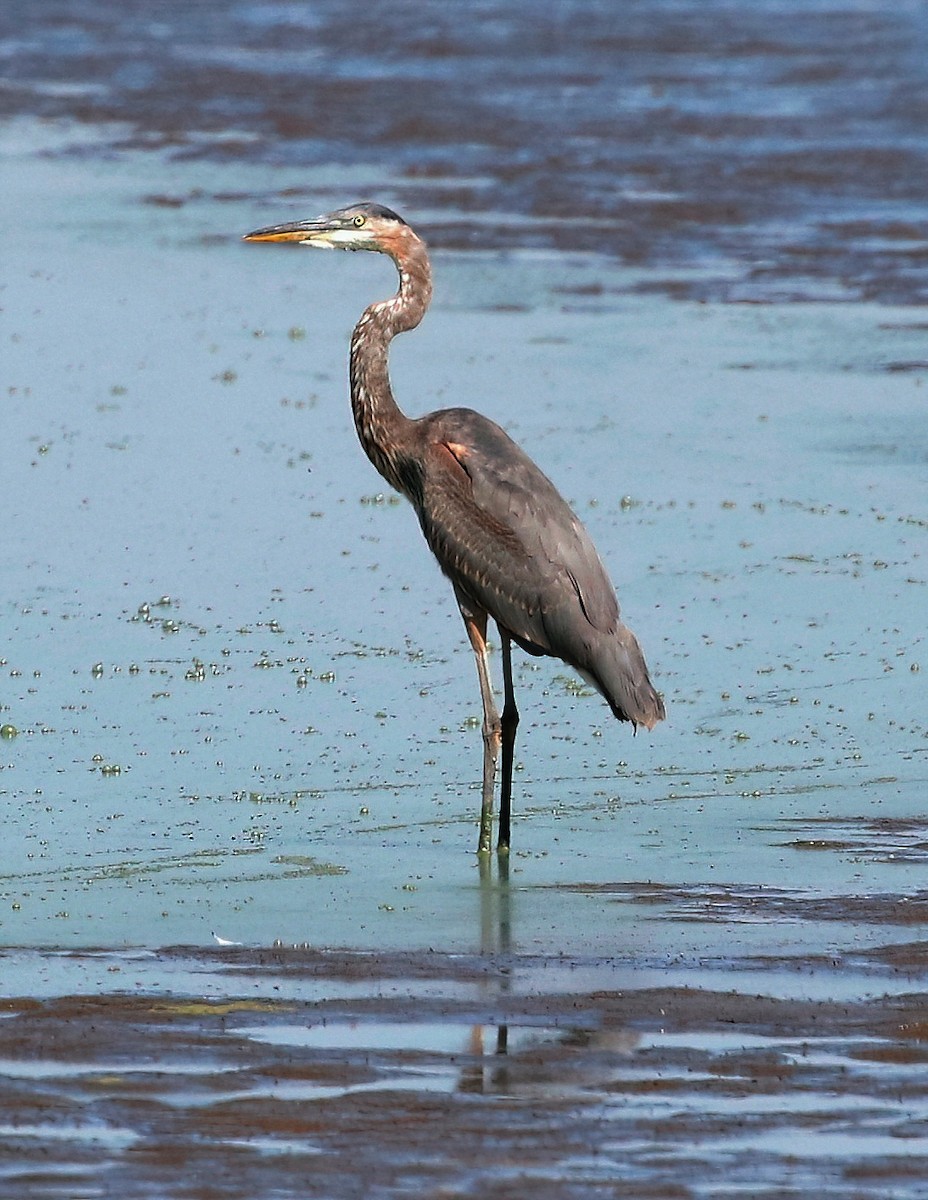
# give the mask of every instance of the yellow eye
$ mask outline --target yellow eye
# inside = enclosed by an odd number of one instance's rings
[[[359,214],[354,217],[353,222],[356,227],[360,227],[364,226],[366,220],[365,215]]]

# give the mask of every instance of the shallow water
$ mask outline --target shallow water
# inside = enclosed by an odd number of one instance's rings
[[[905,992],[868,1001],[781,999],[741,992],[722,961],[713,966],[722,991],[643,972],[629,961],[519,955],[361,954],[283,950],[162,951],[159,966],[175,980],[168,994],[130,993],[137,976],[129,958],[109,955],[106,970],[129,975],[92,994],[10,1001],[0,1028],[0,1116],[7,1153],[1,1177],[11,1194],[26,1196],[186,1196],[459,1194],[577,1196],[803,1195],[813,1186],[826,1196],[917,1196],[928,1166],[923,997]],[[831,978],[855,973],[850,963],[818,965]],[[795,967],[782,961],[768,963],[768,980]],[[203,990],[177,989],[186,974]],[[87,957],[69,954],[72,971]]]
[[[155,26],[133,6],[47,6],[28,30],[0,31],[10,68],[0,99],[3,182],[0,721],[0,796],[7,812],[0,870],[2,1194],[25,1196],[451,1195],[918,1196],[926,1173],[924,1047],[928,738],[924,699],[928,443],[924,415],[919,108],[921,7],[728,6],[723,65],[706,57],[714,5],[634,5],[621,35],[595,5],[574,38],[537,28],[550,51],[480,97],[500,136],[451,121],[464,68],[496,73],[520,27],[518,6],[474,10],[486,57],[474,59],[448,5],[416,9],[431,32],[412,56],[439,83],[430,136],[397,127],[349,146],[346,129],[412,60],[393,53],[403,6],[385,35],[383,63],[322,4],[314,9],[231,4],[220,22],[167,5]],[[499,418],[555,479],[593,532],[668,704],[668,722],[634,739],[558,663],[518,658],[521,711],[513,851],[507,872],[475,863],[480,702],[459,616],[406,507],[389,498],[356,445],[345,398],[346,337],[363,304],[394,286],[388,263],[241,245],[241,231],[365,195],[400,204],[433,243],[437,299],[421,330],[395,344],[395,388],[410,412],[465,402]],[[601,54],[662,94],[665,138],[594,123],[610,81]],[[296,83],[319,86],[313,62],[346,78],[323,138],[268,124]],[[683,163],[694,219],[653,195],[605,187],[635,146],[667,175]],[[800,155],[826,133],[847,151],[802,187],[778,157],[784,137]],[[555,230],[552,187],[576,195],[581,218]],[[878,179],[861,148],[874,136],[885,149]],[[736,209],[724,209],[711,181],[738,194]],[[768,223],[741,219],[761,196]],[[558,170],[543,155],[560,140]]]
[[[216,243],[132,201],[148,184],[146,163],[96,168],[91,188],[99,228],[82,228],[86,167],[56,160],[31,164],[14,225],[33,228],[5,294],[8,326],[5,721],[21,731],[3,745],[1,781],[18,835],[8,843],[2,937],[19,946],[206,943],[213,932],[236,941],[472,947],[479,697],[459,617],[405,506],[391,502],[357,450],[344,399],[344,338],[363,298],[390,287],[390,272],[376,259],[260,252],[229,237]],[[627,295],[627,271],[602,258],[440,256],[438,302],[420,332],[396,346],[396,387],[412,406],[498,396],[509,426],[575,501],[620,582],[620,596],[668,700],[668,723],[634,740],[555,662],[518,659],[522,714],[513,881],[528,888],[650,880],[655,849],[662,854],[661,884],[792,887],[813,862],[816,891],[840,897],[859,888],[905,894],[922,880],[926,726],[921,716],[925,541],[921,374],[881,369],[908,336],[906,311],[862,306],[708,307]],[[570,891],[561,898],[593,951],[613,949],[616,917]],[[520,945],[559,952],[564,925],[546,906],[520,905]],[[50,226],[51,212],[61,189],[74,192],[76,232]],[[595,303],[564,307],[565,279],[601,282]],[[500,311],[517,291],[524,308]]]
[[[351,19],[342,0],[299,5],[270,0],[228,0],[207,5],[161,0],[156,13],[142,0],[45,0],[24,22],[13,4],[0,10],[0,116],[79,121],[98,147],[164,152],[174,160],[235,167],[225,188],[230,199],[249,190],[244,166],[265,167],[260,186],[267,196],[284,190],[313,214],[354,194],[375,194],[429,219],[433,241],[443,246],[593,250],[658,270],[640,286],[682,296],[738,299],[849,298],[924,303],[928,161],[925,144],[928,18],[920,0],[861,3],[851,0],[634,0],[617,13],[612,0],[559,0],[541,10],[530,0],[496,0],[460,6],[436,0],[400,0],[361,19]],[[168,207],[203,200],[194,186],[176,188],[165,179],[149,198]]]

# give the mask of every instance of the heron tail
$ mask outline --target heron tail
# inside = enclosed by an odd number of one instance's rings
[[[650,730],[665,717],[665,708],[662,700],[652,685],[644,657],[635,635],[625,626],[620,623],[615,633],[596,646],[595,665],[584,672],[607,700],[616,718]]]

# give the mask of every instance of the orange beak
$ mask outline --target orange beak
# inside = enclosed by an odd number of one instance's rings
[[[263,228],[244,235],[243,240],[267,242],[288,242],[326,244],[326,236],[336,231],[332,223],[323,218],[307,220]]]

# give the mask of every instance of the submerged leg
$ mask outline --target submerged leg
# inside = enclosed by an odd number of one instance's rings
[[[482,799],[478,853],[489,853],[492,842],[492,823],[496,768],[501,740],[501,722],[495,703],[490,679],[486,638],[487,614],[483,612],[475,614],[469,607],[461,603],[461,609],[468,635],[475,655],[483,709],[483,728],[484,750]]]
[[[511,640],[507,632],[500,630],[503,659],[503,671],[505,695],[501,724],[502,764],[501,791],[499,819],[498,852],[508,852],[510,841],[511,797],[515,739],[519,716],[515,701],[512,677],[511,652]]]

